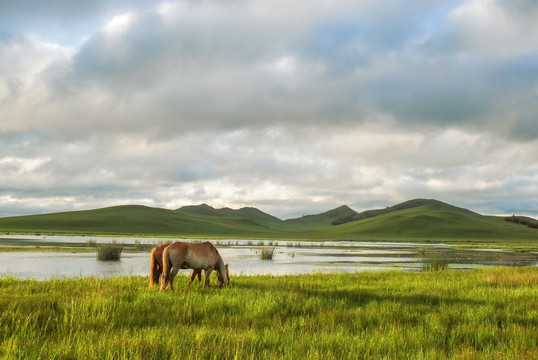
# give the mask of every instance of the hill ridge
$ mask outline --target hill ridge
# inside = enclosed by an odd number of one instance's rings
[[[460,208],[438,200],[434,199],[426,199],[419,198],[410,200],[391,206],[387,207],[383,209],[379,209],[367,210],[353,215],[349,217],[340,219],[340,221],[332,224],[335,225],[340,225],[346,223],[365,219],[387,214],[397,211],[424,206],[430,205],[440,207],[444,207],[450,209],[456,209],[470,213],[477,214],[468,209]]]
[[[269,227],[274,227],[282,225],[282,220],[274,216],[264,212],[254,207],[243,207],[239,209],[234,209],[227,207],[217,209],[206,204],[202,204],[198,205],[193,205],[183,206],[175,211],[203,215],[221,217],[237,217],[250,219],[260,226]]]
[[[284,221],[286,224],[305,227],[310,226],[314,226],[318,227],[327,226],[333,225],[333,223],[353,216],[358,213],[346,205],[342,205],[338,207],[318,214],[306,215],[298,218],[294,218],[288,219]]]

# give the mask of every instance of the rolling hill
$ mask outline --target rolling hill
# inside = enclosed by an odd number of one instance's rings
[[[348,222],[348,220],[359,214],[353,210],[346,205],[344,205],[339,207],[332,210],[315,215],[308,215],[298,218],[291,219],[285,220],[285,224],[289,226],[301,228],[314,228],[325,227],[333,225],[336,225],[340,222]]]
[[[360,213],[352,212],[349,216],[340,218],[334,221],[331,225],[338,225],[350,222],[366,219],[383,215],[398,211],[414,208],[427,206],[432,205],[443,208],[448,210],[450,209],[458,211],[465,212],[469,214],[476,214],[471,211],[463,208],[459,208],[442,202],[437,200],[429,199],[413,199],[384,209],[368,210]]]
[[[0,232],[45,233],[95,234],[134,235],[187,236],[205,236],[209,237],[234,236],[259,236],[263,233],[265,228],[255,223],[252,219],[237,217],[219,217],[202,215],[174,210],[170,210],[133,205],[127,205],[91,210],[4,218],[0,219]]]
[[[401,210],[394,210],[360,220],[349,222],[333,228],[333,232],[341,237],[356,236],[369,237],[373,239],[447,239],[455,239],[494,240],[533,239],[538,242],[538,230],[507,222],[502,217],[486,216],[475,213],[469,210],[460,208],[437,201],[430,201],[422,205],[411,207],[404,206]]]
[[[283,225],[283,221],[258,209],[251,207],[244,207],[237,210],[229,208],[216,209],[206,204],[197,205],[184,206],[176,210],[178,212],[209,216],[226,217],[234,217],[250,219],[260,226],[273,228],[277,228]]]
[[[364,240],[411,241],[448,241],[455,242],[476,241],[483,242],[492,241],[515,242],[538,245],[538,229],[509,221],[502,217],[486,216],[436,200],[415,199],[383,209],[373,210],[358,213],[344,205],[324,213],[286,220],[282,220],[255,208],[247,207],[236,210],[228,208],[216,209],[205,204],[193,206],[187,206],[174,210],[129,205],[82,211],[0,218],[0,233],[36,233],[157,236],[226,238]]]

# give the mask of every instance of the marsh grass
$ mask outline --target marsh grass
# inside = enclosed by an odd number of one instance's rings
[[[447,260],[443,259],[431,259],[431,260],[424,262],[422,266],[424,271],[440,271],[447,270],[449,269],[449,265]]]
[[[315,274],[295,276],[235,276],[230,287],[221,289],[193,286],[187,291],[188,277],[176,278],[176,290],[163,292],[147,287],[147,277],[90,278],[60,279],[43,281],[0,278],[0,358],[14,359],[266,359],[534,359],[538,357],[537,317],[538,313],[538,268],[502,268],[461,272],[451,270],[439,272],[369,272],[353,274]]]
[[[97,248],[97,259],[101,261],[119,261],[121,257],[121,254],[123,250],[123,245],[114,241],[106,244],[100,244]]]
[[[260,252],[260,259],[263,260],[272,260],[274,255],[275,249],[276,248],[272,247],[270,248],[263,248]]]

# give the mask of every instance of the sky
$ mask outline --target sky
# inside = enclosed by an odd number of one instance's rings
[[[283,219],[326,211],[345,204],[358,211],[385,207],[416,198],[433,198],[488,215],[538,215],[538,2],[534,0],[353,0],[203,0],[199,1],[111,0],[79,1],[63,0],[0,0],[0,217],[89,209],[118,205],[135,204],[171,209],[203,202],[217,208],[253,206]]]

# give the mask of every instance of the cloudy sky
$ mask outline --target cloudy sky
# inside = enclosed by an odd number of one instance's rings
[[[57,0],[0,0],[0,216],[89,209],[122,204],[138,204],[173,209],[185,205],[206,203],[215,207],[253,206],[284,219],[324,211],[346,204],[357,211],[388,206],[415,198],[434,198],[486,214],[527,214],[538,218],[538,2],[534,0],[354,0],[212,0],[204,1],[107,0],[85,1]]]

